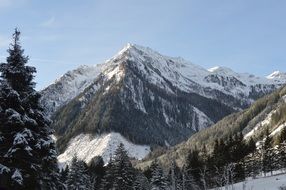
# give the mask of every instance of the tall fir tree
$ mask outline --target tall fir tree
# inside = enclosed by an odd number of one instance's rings
[[[105,173],[101,181],[100,188],[100,190],[109,190],[113,189],[114,176],[113,169],[113,164],[112,155],[110,155],[109,163],[108,164],[105,168]]]
[[[70,167],[68,176],[66,181],[67,187],[68,190],[92,190],[93,188],[91,183],[91,179],[89,174],[88,171],[87,165],[82,161],[77,159],[76,155],[74,158],[73,156],[72,162]]]
[[[164,190],[168,188],[167,180],[163,172],[163,170],[159,164],[157,160],[156,160],[152,162],[151,166],[152,170],[151,185],[151,190]]]
[[[272,173],[273,168],[272,158],[273,160],[271,153],[272,155],[272,149],[271,151],[272,145],[272,139],[269,133],[269,129],[267,128],[265,132],[265,136],[264,143],[262,147],[262,170],[266,176],[267,171]]]
[[[190,152],[187,158],[187,165],[186,170],[187,168],[187,174],[193,177],[193,179],[197,185],[200,185],[201,181],[201,171],[203,168],[203,164],[199,156],[199,152],[196,150],[194,150]]]
[[[29,59],[24,55],[24,51],[20,44],[20,32],[16,28],[13,36],[13,40],[8,51],[9,55],[6,63],[0,63],[1,80],[0,93],[0,112],[1,117],[0,122],[0,133],[1,137],[0,150],[0,159],[1,167],[5,167],[5,172],[0,172],[0,187],[8,189],[62,189],[63,187],[59,182],[59,174],[57,164],[57,153],[55,149],[55,144],[50,135],[54,132],[50,127],[50,121],[46,118],[42,108],[39,102],[40,94],[34,90],[35,84],[33,80],[36,69],[26,65]]]
[[[105,174],[104,161],[102,157],[101,156],[97,156],[93,158],[89,164],[89,172],[91,175],[92,180],[94,185],[94,189],[99,189],[101,183]]]
[[[130,161],[126,150],[125,149],[124,145],[121,143],[118,147],[115,152],[115,155],[113,161],[113,168],[112,168],[114,176],[114,188],[117,190],[132,190],[133,188],[133,183],[135,175],[135,172]]]

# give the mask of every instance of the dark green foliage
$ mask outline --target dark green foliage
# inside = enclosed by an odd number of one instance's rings
[[[64,187],[60,184],[59,177],[59,173],[57,163],[57,155],[54,143],[50,136],[54,131],[49,127],[50,122],[45,116],[42,108],[39,102],[40,94],[34,90],[33,75],[36,71],[34,67],[26,66],[28,58],[23,55],[23,49],[21,48],[19,40],[20,33],[16,28],[13,38],[13,42],[8,52],[7,63],[0,64],[1,77],[0,92],[0,116],[1,114],[0,125],[0,159],[1,167],[5,167],[6,172],[0,174],[0,186],[9,189],[61,189]]]
[[[168,184],[167,185],[167,180],[163,172],[163,170],[159,164],[157,160],[155,160],[151,165],[152,172],[152,176],[150,180],[151,184],[151,190],[165,190],[167,188]]]
[[[262,147],[262,170],[264,173],[265,174],[268,172],[272,172],[273,170],[273,157],[272,142],[272,138],[270,137],[268,127],[265,133],[265,138],[264,143]]]
[[[184,143],[178,147],[182,154],[187,155],[187,150],[196,148],[201,149],[204,144],[206,144],[209,151],[214,146],[216,139],[221,139],[224,141],[228,141],[230,136],[241,132],[244,134],[248,132],[254,128],[260,121],[264,120],[267,115],[274,109],[280,105],[282,100],[281,99],[286,93],[286,87],[284,87],[279,89],[271,94],[264,97],[255,102],[251,107],[243,111],[229,115],[224,118],[211,127],[200,131],[200,132],[193,135],[189,139],[186,143]],[[255,136],[253,136],[254,140],[256,141],[263,138],[263,134],[266,126],[263,126],[256,131]]]
[[[113,186],[115,189],[120,190],[132,190],[134,178],[135,176],[135,172],[133,168],[123,144],[120,144],[115,152],[114,158],[112,162],[113,162],[113,169],[112,167],[114,177]]]
[[[252,137],[251,137],[248,142],[247,145],[247,152],[248,154],[254,152],[256,148],[256,144]]]
[[[35,83],[33,82],[34,74],[37,70],[33,67],[29,66],[26,65],[28,61],[29,60],[27,56],[24,56],[24,51],[21,46],[20,43],[20,31],[17,29],[15,29],[15,33],[13,35],[13,41],[10,48],[8,50],[9,55],[6,59],[7,63],[1,63],[0,66],[1,77],[5,79],[9,84],[11,88],[18,92],[21,96],[26,96],[30,93],[34,91],[34,89]]]
[[[114,158],[110,160],[110,162],[106,168],[106,171],[101,184],[101,189],[107,190],[111,189],[122,190],[132,190],[136,176],[134,168],[133,168],[126,151],[123,144],[120,144],[115,153]]]
[[[136,172],[133,185],[133,189],[136,190],[150,190],[150,185],[148,180],[144,174],[142,174],[142,171],[136,171]]]
[[[102,157],[101,156],[97,156],[93,158],[89,164],[89,172],[91,175],[92,181],[94,181],[94,188],[100,187],[100,185],[105,174],[104,162]]]
[[[187,158],[187,163],[186,161],[187,167],[186,166],[187,174],[192,176],[193,179],[196,184],[201,184],[201,174],[200,174],[202,169],[204,165],[204,164],[199,156],[199,152],[196,150],[194,150],[190,152]]]
[[[171,164],[168,175],[168,181],[172,190],[177,190],[182,188],[182,182],[183,178],[182,173],[180,169],[177,165],[175,161],[173,160],[171,163]]]
[[[89,174],[87,165],[82,161],[77,159],[77,157],[72,158],[72,162],[69,170],[68,177],[66,181],[67,187],[68,190],[90,190],[94,187],[92,187],[92,182]]]
[[[279,136],[279,144],[284,143],[286,139],[286,128],[284,127],[281,132]]]
[[[64,184],[66,184],[66,182],[68,178],[69,171],[69,167],[67,166],[61,170],[60,173],[60,181]]]

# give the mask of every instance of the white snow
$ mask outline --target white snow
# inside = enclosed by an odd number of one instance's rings
[[[50,136],[55,143],[57,140],[57,138],[54,134]]]
[[[187,92],[194,92],[209,98],[216,98],[209,93],[209,89],[214,89],[238,98],[244,98],[251,102],[248,97],[252,87],[267,91],[270,88],[274,88],[270,85],[274,84],[278,86],[286,82],[286,73],[276,72],[266,78],[262,77],[257,77],[247,73],[237,73],[226,67],[215,67],[208,70],[200,66],[194,64],[179,57],[171,57],[162,55],[150,48],[128,43],[122,50],[110,59],[106,61],[102,64],[98,64],[93,66],[81,66],[77,69],[68,72],[55,82],[43,91],[43,100],[45,100],[44,104],[49,108],[49,115],[64,104],[81,93],[97,79],[102,76],[107,80],[115,77],[117,81],[120,81],[125,74],[124,67],[120,67],[124,64],[126,64],[127,60],[134,62],[134,65],[147,80],[170,93],[174,93],[170,85],[166,80],[170,81],[172,85],[177,87],[181,90]],[[245,85],[222,86],[223,82],[231,82],[234,78]],[[213,75],[218,76],[218,80],[224,80],[220,82],[207,81],[206,77]],[[139,103],[138,108],[144,110],[144,107]],[[254,86],[259,84],[260,87]]]
[[[199,108],[194,107],[194,113],[196,114],[196,118],[198,118],[198,130],[201,130],[212,125],[213,123],[214,125],[213,121],[210,120],[209,117],[206,116],[203,112],[198,109]],[[195,127],[194,125],[191,126]]]
[[[93,136],[88,134],[81,134],[70,140],[69,144],[65,152],[58,156],[58,161],[60,165],[70,164],[72,157],[76,155],[79,159],[83,160],[87,163],[90,162],[93,157],[98,156],[102,156],[105,163],[108,163],[111,154],[112,156],[120,143],[123,143],[127,151],[129,156],[140,160],[144,158],[150,151],[150,147],[145,145],[136,145],[130,142],[123,137],[119,133],[111,132],[112,133]]]
[[[5,172],[6,173],[10,172],[10,169],[9,168],[5,166],[0,163],[0,174],[3,174]]]
[[[99,75],[101,73],[102,65],[98,64],[99,65],[92,66],[88,66],[84,65],[72,71],[70,71],[65,74],[60,78],[58,79],[51,85],[42,91],[42,96],[43,104],[50,110],[47,110],[49,115],[55,111],[61,106],[75,97],[85,90],[88,86],[90,86]]]
[[[279,187],[284,186],[286,186],[286,174],[279,174],[277,175],[265,177],[261,177],[256,179],[247,179],[247,180],[233,185],[233,190],[279,190]],[[219,189],[221,190],[225,190],[228,188],[224,187],[222,188]],[[245,189],[242,187],[245,186]],[[230,186],[229,189],[232,189]]]
[[[284,72],[278,71],[274,71],[274,72],[267,76],[266,78],[268,79],[277,80],[281,80],[285,82],[286,80],[286,73]]]
[[[233,76],[242,82],[247,85],[260,84],[268,84],[272,82],[267,79],[268,78],[258,77],[248,73],[237,73],[230,69],[231,68],[217,66],[209,69],[208,70],[208,71],[214,74],[217,74],[225,76]]]
[[[18,183],[18,184],[22,185],[23,183],[23,178],[21,173],[17,168],[11,177],[11,179]]]
[[[28,144],[28,143],[24,136],[22,135],[24,134],[18,133],[14,136],[14,138],[13,145],[17,145],[24,144],[24,145]]]
[[[260,129],[260,127],[262,127],[270,124],[272,115],[276,112],[276,110],[272,110],[265,118],[265,119],[256,124],[256,125],[251,131],[244,135],[244,139],[250,138],[251,136],[255,134],[256,131]]]
[[[282,129],[286,127],[286,123],[284,123],[280,125],[274,130],[270,133],[270,136],[274,136],[282,130]]]

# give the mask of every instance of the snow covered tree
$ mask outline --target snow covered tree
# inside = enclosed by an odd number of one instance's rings
[[[114,188],[117,190],[129,190],[133,189],[134,174],[135,174],[134,170],[130,161],[126,150],[125,149],[123,144],[121,143],[118,147],[115,152],[115,155],[113,161],[113,168],[112,168],[114,176]]]
[[[194,190],[199,189],[199,187],[196,183],[193,176],[192,175],[189,170],[191,170],[191,168],[186,169],[185,165],[182,169],[182,182],[181,189],[184,190]]]
[[[133,189],[136,190],[150,190],[150,185],[147,178],[146,177],[146,176],[139,171],[137,171],[137,174],[136,172],[135,177],[133,185]]]
[[[89,175],[87,165],[83,162],[85,161],[78,160],[76,156],[72,159],[72,161],[67,180],[67,186],[68,190],[89,190],[93,189],[91,182],[91,179]]]
[[[182,183],[182,176],[180,168],[178,167],[175,161],[176,160],[172,160],[168,176],[168,180],[170,184],[170,190],[177,190],[181,189]]]
[[[60,180],[63,184],[67,184],[66,183],[68,176],[69,172],[69,168],[67,164],[67,166],[61,170],[60,175]]]
[[[159,164],[157,160],[153,161],[151,166],[152,170],[151,185],[151,190],[166,190],[168,186],[166,177],[165,176],[163,172],[163,170]]]
[[[102,190],[108,190],[112,189],[119,190],[129,190],[133,189],[133,185],[135,180],[135,172],[134,168],[133,168],[123,144],[120,144],[116,150],[113,159],[111,156],[109,163],[106,168],[105,174],[102,180],[101,187]]]
[[[272,173],[273,169],[273,159],[272,155],[273,151],[271,148],[272,148],[272,139],[269,134],[269,130],[267,127],[265,134],[265,138],[264,143],[262,147],[262,170],[266,176],[267,171]]]
[[[1,165],[0,174],[0,187],[8,189],[62,189],[63,187],[59,181],[59,173],[57,165],[57,154],[54,142],[50,136],[54,131],[49,127],[50,122],[45,116],[39,101],[41,95],[34,90],[35,84],[33,80],[36,69],[26,65],[29,58],[23,55],[24,51],[21,47],[19,42],[20,32],[16,29],[13,35],[13,42],[8,50],[9,55],[7,58],[7,63],[0,63],[1,80],[0,89],[0,148],[0,161]]]

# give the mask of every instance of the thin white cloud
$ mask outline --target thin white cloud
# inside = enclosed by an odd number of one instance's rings
[[[47,20],[46,20],[43,22],[41,24],[42,27],[51,27],[55,26],[56,20],[54,16],[52,16],[52,17]]]

